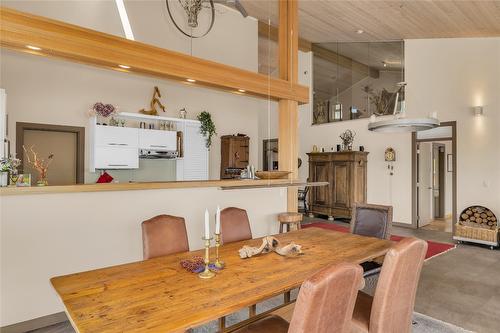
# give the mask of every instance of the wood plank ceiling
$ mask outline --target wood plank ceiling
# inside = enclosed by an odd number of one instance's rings
[[[333,1],[299,0],[299,33],[300,37],[314,43],[323,43],[337,41],[383,41],[421,38],[468,37],[483,37],[500,36],[500,1],[447,1],[439,0],[417,1]],[[277,0],[262,1],[248,0],[241,0],[249,15],[278,26],[278,6],[272,3]],[[359,29],[364,30],[362,34],[356,33]]]

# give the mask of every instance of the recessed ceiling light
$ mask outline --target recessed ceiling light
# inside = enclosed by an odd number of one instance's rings
[[[120,65],[122,64],[118,65],[120,68],[126,69],[130,69],[132,67],[125,65]]]
[[[239,92],[244,93],[247,91],[243,89],[238,89]]]
[[[356,32],[357,34],[361,34],[365,32],[363,31],[365,30],[360,29],[356,30]]]
[[[188,79],[185,80],[192,83],[196,82],[196,80],[188,78]]]
[[[37,50],[35,51],[43,50],[39,47],[30,45],[26,45],[27,48],[33,50]]]
[[[387,63],[385,62],[383,62],[383,67],[387,67]]]

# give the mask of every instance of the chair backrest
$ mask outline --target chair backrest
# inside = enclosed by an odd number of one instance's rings
[[[369,331],[376,333],[398,332],[399,333],[411,332],[411,325],[417,287],[426,252],[428,247],[427,242],[416,238],[407,238],[402,240],[391,248],[386,255],[384,261],[373,299],[371,314]]]
[[[391,235],[393,212],[392,206],[388,206],[367,204],[355,203],[352,210],[351,229],[351,233],[364,236],[375,237],[383,239],[389,239]]]
[[[328,333],[333,332],[338,333],[351,332],[351,322],[357,295],[359,289],[363,287],[363,281],[362,277],[363,271],[359,265],[348,263],[342,263],[325,268],[302,283],[289,327],[288,333]]]
[[[249,221],[248,216],[246,210],[234,207],[229,207],[222,210],[220,214],[221,232],[221,239],[222,243],[229,243],[244,240],[252,239],[252,235]]]
[[[189,251],[187,233],[184,218],[168,215],[159,215],[143,222],[142,222],[143,254],[144,259],[148,259],[171,254],[176,253]]]

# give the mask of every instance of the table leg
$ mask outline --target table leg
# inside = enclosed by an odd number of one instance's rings
[[[284,293],[284,302],[285,304],[290,302],[291,296],[291,295],[290,291],[288,291]]]
[[[226,327],[225,326],[225,317],[221,317],[221,319],[220,317],[218,321],[219,327],[219,332],[224,332]]]
[[[255,304],[249,307],[249,317],[254,317],[256,314],[256,304]]]

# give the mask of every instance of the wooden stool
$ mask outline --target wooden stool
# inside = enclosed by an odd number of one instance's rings
[[[295,230],[297,230],[301,229],[301,222],[303,217],[301,213],[291,212],[288,212],[284,213],[280,213],[278,216],[278,220],[280,224],[279,231],[279,233],[283,233],[283,226],[286,225],[287,227],[287,232],[291,230],[291,226],[294,226]]]

